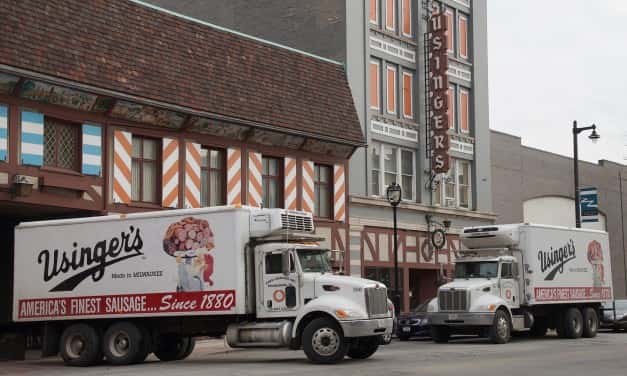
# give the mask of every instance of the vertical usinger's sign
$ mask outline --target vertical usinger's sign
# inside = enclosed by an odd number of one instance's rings
[[[596,188],[590,187],[592,188],[580,188],[580,197],[581,221],[585,223],[593,223],[599,221],[598,216],[598,192]]]
[[[428,77],[430,90],[428,94],[429,98],[429,112],[430,116],[429,120],[430,138],[432,154],[431,159],[431,166],[432,170],[435,174],[448,173],[450,166],[450,157],[449,153],[450,145],[450,141],[448,133],[449,125],[449,119],[447,113],[449,107],[447,91],[448,89],[448,80],[447,73],[448,67],[447,44],[447,31],[448,23],[445,15],[439,8],[430,16],[429,23],[429,35],[428,39],[429,43],[429,68]]]

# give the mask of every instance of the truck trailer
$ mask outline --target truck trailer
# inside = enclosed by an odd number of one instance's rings
[[[21,223],[15,228],[12,320],[15,326],[43,332],[43,356],[59,354],[68,366],[88,366],[106,359],[110,364],[121,365],[143,362],[151,352],[162,361],[182,360],[193,351],[195,336],[224,336],[230,347],[284,347],[303,350],[308,358],[314,363],[336,363],[346,356],[363,359],[376,352],[381,336],[392,333],[392,308],[388,299],[386,286],[378,282],[332,274],[327,255],[328,250],[319,247],[319,239],[314,236],[314,224],[311,214],[298,211],[228,206]]]
[[[453,280],[439,287],[438,296],[431,301],[428,308],[433,341],[447,342],[451,334],[478,334],[488,337],[495,343],[508,343],[512,332],[527,331],[533,336],[544,336],[548,329],[555,329],[559,336],[565,338],[594,337],[597,333],[602,303],[613,299],[612,280],[608,233],[599,231],[530,224],[514,224],[465,228],[460,237],[465,248],[458,252]]]

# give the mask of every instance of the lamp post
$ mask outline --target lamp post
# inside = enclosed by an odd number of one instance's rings
[[[401,304],[399,289],[399,278],[398,259],[397,236],[397,207],[401,201],[402,196],[401,187],[395,181],[387,187],[386,194],[387,198],[393,209],[393,225],[394,237],[393,241],[394,255],[394,303],[397,317],[400,311],[400,302]]]
[[[573,129],[572,127],[573,136],[574,158],[573,156],[574,164],[574,181],[575,203],[576,227],[580,229],[581,225],[580,198],[579,185],[578,153],[578,135],[583,132],[588,130],[592,130],[591,134],[589,135],[589,139],[594,143],[596,143],[600,137],[596,130],[596,125],[592,124],[591,126],[585,127],[577,127],[577,121],[573,121]]]

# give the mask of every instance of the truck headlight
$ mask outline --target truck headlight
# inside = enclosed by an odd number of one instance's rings
[[[489,304],[487,305],[482,305],[478,307],[480,311],[486,311],[493,312],[496,310],[497,306],[494,304]]]
[[[336,316],[340,319],[344,319],[355,318],[359,316],[359,313],[355,311],[340,309],[339,309],[335,311]]]

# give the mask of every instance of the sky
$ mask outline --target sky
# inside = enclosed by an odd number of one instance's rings
[[[587,137],[588,133],[579,135],[579,159],[594,162],[604,159],[627,164],[627,82],[627,0],[488,0],[488,39],[490,114],[490,128],[521,137],[524,145],[572,157],[572,124],[575,119],[580,127],[596,124],[601,138],[595,146]]]

